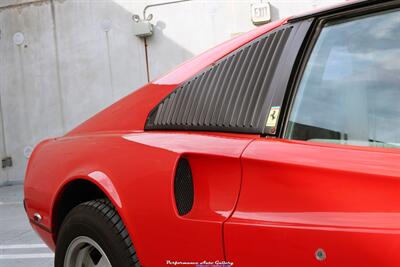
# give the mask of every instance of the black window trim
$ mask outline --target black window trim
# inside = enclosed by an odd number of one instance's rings
[[[283,107],[281,111],[282,112],[278,129],[277,130],[277,137],[283,139],[286,131],[288,130],[289,116],[292,110],[295,98],[297,94],[301,80],[315,45],[325,24],[334,21],[359,17],[370,14],[377,13],[397,8],[400,8],[400,0],[395,1],[379,2],[373,1],[369,2],[365,1],[363,6],[356,9],[342,11],[341,9],[337,10],[337,13],[330,14],[316,18],[313,26],[311,27],[310,34],[304,41],[304,47],[299,56],[300,60],[293,70],[293,81],[288,88],[282,103]]]
[[[291,49],[288,49],[288,53],[282,57],[277,68],[280,72],[276,76],[271,85],[273,89],[269,93],[266,100],[270,100],[266,107],[269,111],[272,107],[276,106],[280,107],[280,113],[276,127],[271,127],[265,126],[261,136],[269,136],[276,137],[280,134],[284,120],[286,111],[285,99],[290,87],[294,80],[294,75],[296,68],[302,60],[302,54],[305,48],[306,41],[309,37],[310,33],[314,24],[314,18],[309,18],[306,20],[302,21],[301,29],[297,32],[298,36],[294,37],[291,45]]]
[[[339,3],[337,4],[333,7],[328,6],[325,8],[318,9],[314,10],[295,16],[291,17],[288,21],[290,22],[294,22],[306,19],[315,17],[319,17],[334,14],[336,14],[343,11],[355,10],[357,8],[361,7],[365,7],[366,5],[370,5],[378,3],[381,3],[386,0],[351,0],[353,1],[348,1]],[[388,0],[391,1],[395,1],[393,0]]]

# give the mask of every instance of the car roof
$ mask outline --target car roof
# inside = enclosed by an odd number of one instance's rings
[[[378,3],[387,2],[391,2],[393,1],[371,0],[350,0],[342,3],[337,4],[324,7],[311,10],[307,12],[302,13],[298,15],[293,16],[287,20],[289,21],[287,22],[294,22],[307,19],[310,18],[319,16],[328,15],[337,12],[349,10],[360,7],[371,5]]]

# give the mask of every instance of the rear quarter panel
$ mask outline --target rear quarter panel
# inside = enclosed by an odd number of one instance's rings
[[[25,192],[28,215],[31,219],[34,212],[39,212],[43,217],[43,226],[53,230],[52,217],[56,215],[56,206],[59,193],[67,183],[75,179],[85,179],[93,182],[108,196],[117,209],[129,232],[142,264],[146,266],[163,266],[167,260],[176,261],[224,260],[222,232],[222,224],[232,213],[237,200],[241,179],[240,156],[244,148],[256,137],[249,135],[209,134],[146,132],[128,132],[123,134],[102,134],[87,136],[67,137],[49,141],[38,147],[31,161],[26,179]],[[185,217],[179,216],[176,211],[173,193],[173,182],[176,164],[181,155],[188,159],[192,167],[195,185],[195,203],[192,211]],[[44,232],[37,228],[38,232],[49,245],[54,248],[54,241]]]

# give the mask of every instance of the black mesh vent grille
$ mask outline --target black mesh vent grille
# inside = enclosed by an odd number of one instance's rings
[[[192,176],[191,169],[189,163],[186,159],[181,158],[178,163],[178,164],[175,176],[174,185],[174,190],[176,205],[179,215],[184,215],[190,212],[193,206],[194,198],[194,189]]]
[[[265,123],[266,112],[263,108],[271,82],[276,70],[277,63],[286,44],[293,26],[288,26],[264,35],[226,56],[204,71],[179,87],[154,108],[148,118],[145,129],[167,129],[231,131],[260,133]]]

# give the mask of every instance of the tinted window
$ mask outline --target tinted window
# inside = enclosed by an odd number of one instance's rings
[[[290,116],[286,133],[286,138],[300,140],[326,142],[368,146],[400,147],[400,15],[398,10],[382,13],[326,24],[323,28],[311,54],[298,89]]]

